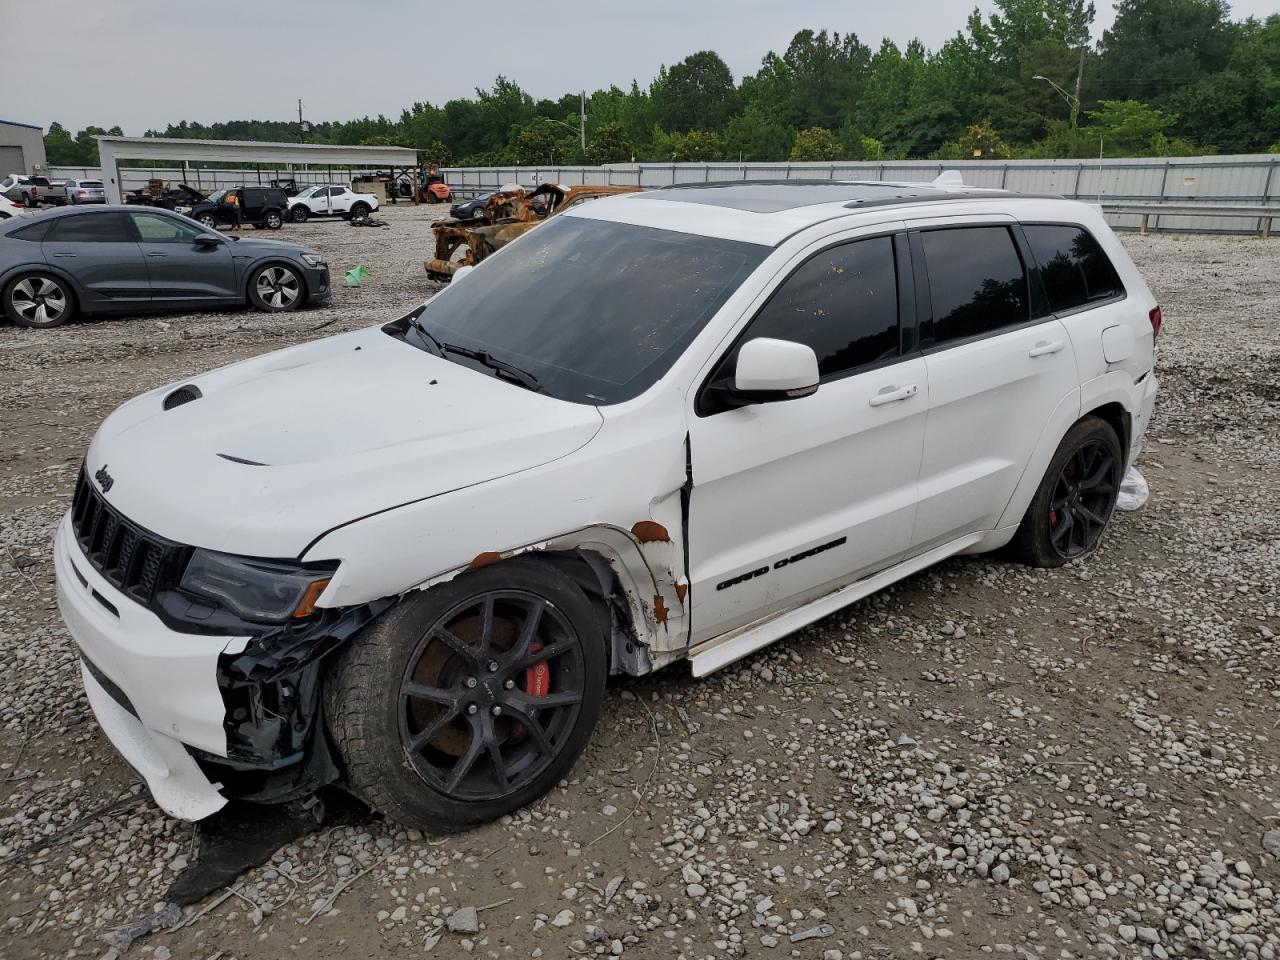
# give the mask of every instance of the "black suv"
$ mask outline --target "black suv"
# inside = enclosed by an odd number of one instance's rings
[[[214,193],[191,209],[189,216],[208,227],[215,228],[219,225],[232,225],[236,222],[235,207],[228,201],[232,194],[239,194],[243,223],[259,228],[278,229],[282,226],[288,209],[288,199],[284,190],[276,187],[254,186],[240,186]]]

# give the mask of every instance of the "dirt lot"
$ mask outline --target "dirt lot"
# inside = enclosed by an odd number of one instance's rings
[[[615,683],[594,742],[562,787],[517,817],[460,836],[428,839],[376,820],[323,829],[280,849],[269,864],[185,912],[188,924],[133,945],[130,956],[196,958],[427,956],[688,958],[737,956],[798,958],[1191,956],[1280,958],[1280,834],[1264,835],[1280,829],[1280,594],[1280,241],[1153,236],[1126,241],[1166,308],[1158,369],[1164,386],[1143,464],[1153,495],[1144,511],[1118,517],[1099,554],[1085,564],[1046,574],[987,558],[957,559],[857,605],[706,681],[677,668],[652,679]],[[73,646],[55,611],[50,542],[92,431],[112,408],[136,392],[277,347],[395,318],[432,291],[421,270],[430,232],[422,209],[391,211],[388,230],[357,230],[337,222],[285,227],[324,251],[337,272],[363,262],[374,274],[360,290],[338,289],[333,305],[278,318],[248,312],[87,321],[45,333],[0,326],[0,957],[103,957],[109,932],[153,911],[193,853],[194,828],[161,815],[97,730],[80,685]]]

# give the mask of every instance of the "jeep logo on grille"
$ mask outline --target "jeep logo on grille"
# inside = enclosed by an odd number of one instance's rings
[[[115,481],[108,472],[105,463],[94,475],[104,493],[109,492]]]

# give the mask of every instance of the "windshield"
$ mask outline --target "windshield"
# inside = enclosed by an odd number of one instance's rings
[[[446,348],[483,352],[495,362],[516,367],[536,380],[537,389],[559,399],[601,405],[637,397],[665,373],[720,306],[770,251],[769,247],[576,217],[558,217],[537,228],[457,283],[456,287],[429,302],[415,323]],[[411,328],[405,338],[426,350],[433,345]]]
[[[228,191],[226,190],[219,190],[209,195],[207,200],[213,202],[218,202],[223,198]]]
[[[317,186],[312,186],[303,190],[297,194],[297,198],[304,198],[312,196],[315,192],[321,188]]]

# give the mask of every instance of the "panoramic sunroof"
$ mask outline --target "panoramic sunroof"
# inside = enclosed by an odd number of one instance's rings
[[[644,198],[711,205],[758,213],[772,213],[825,203],[862,201],[868,202],[915,198],[926,194],[935,195],[936,191],[922,188],[871,183],[792,182],[765,182],[665,188],[644,193]]]

